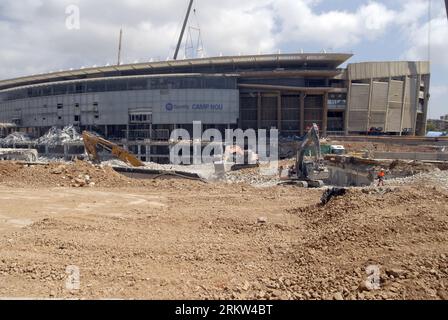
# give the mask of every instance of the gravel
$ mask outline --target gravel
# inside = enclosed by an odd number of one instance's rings
[[[431,172],[425,172],[419,173],[413,176],[402,178],[391,179],[385,181],[386,185],[408,185],[417,183],[418,184],[426,184],[435,185],[448,190],[448,171],[441,171],[437,169]]]

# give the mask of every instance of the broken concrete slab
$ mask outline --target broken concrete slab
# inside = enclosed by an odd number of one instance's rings
[[[38,153],[36,149],[0,149],[0,160],[24,161],[29,162],[36,162],[38,159]]]

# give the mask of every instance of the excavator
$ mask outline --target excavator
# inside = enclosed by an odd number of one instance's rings
[[[110,152],[114,156],[119,159],[135,167],[142,167],[145,165],[133,155],[127,151],[115,144],[105,139],[98,136],[87,131],[84,131],[82,134],[85,149],[90,159],[95,162],[100,162],[100,158],[98,154],[98,146]]]
[[[319,134],[319,127],[314,123],[307,133],[297,151],[296,162],[295,166],[289,168],[288,175],[288,183],[298,185],[305,188],[311,187],[312,188],[317,188],[325,186],[323,181],[329,178],[329,169],[324,165],[321,150]],[[310,146],[314,146],[312,150],[314,155],[313,158],[309,160],[305,158],[305,154]]]

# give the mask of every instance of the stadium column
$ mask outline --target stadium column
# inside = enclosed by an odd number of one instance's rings
[[[347,93],[346,102],[346,106],[344,116],[344,133],[347,137],[349,134],[349,116],[351,100],[351,85],[350,74],[347,76],[349,77],[347,81],[348,83]]]
[[[403,128],[405,109],[406,103],[407,91],[408,77],[406,76],[405,75],[404,79],[402,95],[402,102],[401,111],[400,126],[400,130],[399,134],[401,137],[403,132]]]
[[[305,133],[305,97],[306,95],[303,91],[300,96],[300,134],[302,137]]]
[[[428,73],[426,76],[425,74],[425,79],[424,83],[425,87],[424,104],[423,109],[423,116],[421,128],[419,134],[421,136],[426,136],[427,126],[428,108],[430,96],[429,90],[430,88],[430,76]]]
[[[280,90],[278,93],[277,91],[277,127],[280,134],[282,130],[282,98]]]
[[[369,92],[368,108],[367,121],[367,127],[366,132],[369,132],[371,120],[372,99],[373,95],[373,87],[374,83],[373,78],[370,79]]]
[[[322,129],[322,134],[325,138],[327,136],[328,122],[328,92],[325,92],[323,96],[323,110]]]
[[[416,84],[416,89],[415,87],[416,93],[416,98],[414,102],[415,103],[413,111],[413,117],[414,115],[413,122],[412,135],[416,137],[417,120],[419,101],[420,91],[421,81],[422,79],[420,74],[417,75]]]
[[[259,91],[258,93],[257,108],[257,130],[261,128],[261,121],[262,103],[262,95]]]
[[[385,117],[384,130],[382,131],[387,132],[388,124],[388,118],[390,103],[391,85],[392,78],[389,75],[388,84],[387,97],[386,112]]]

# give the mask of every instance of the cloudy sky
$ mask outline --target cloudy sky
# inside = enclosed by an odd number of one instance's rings
[[[443,0],[233,0],[195,0],[196,14],[191,17],[191,26],[201,26],[205,56],[267,53],[310,52],[346,52],[355,54],[352,62],[376,60],[426,60],[430,57],[432,64],[432,95],[430,115],[435,118],[448,112],[448,25]],[[80,67],[97,66],[116,63],[119,29],[124,28],[123,54],[122,61],[128,63],[155,60],[165,60],[172,55],[187,6],[186,0],[0,0],[0,79]],[[80,29],[73,28],[74,11],[67,11],[70,5],[77,5],[80,15]],[[184,49],[179,56],[184,57]]]

